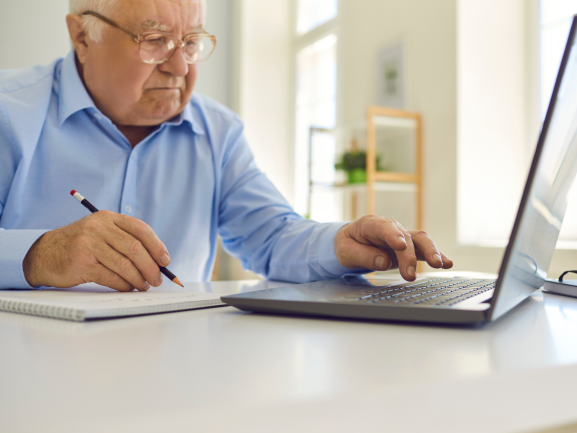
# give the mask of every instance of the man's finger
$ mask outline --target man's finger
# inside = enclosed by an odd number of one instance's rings
[[[374,246],[361,244],[351,239],[342,250],[339,261],[343,266],[351,268],[363,268],[378,271],[384,271],[388,270],[396,265],[396,261],[386,252]]]
[[[132,286],[140,291],[146,291],[151,287],[131,260],[110,246],[102,243],[101,246],[96,252],[98,261],[109,270],[118,275]],[[158,270],[158,268],[149,256],[149,259]]]
[[[416,279],[416,272],[417,258],[411,234],[405,231],[405,238],[407,245],[406,249],[399,251],[395,251],[396,256],[398,261],[399,270],[403,278],[408,281],[412,281]]]
[[[389,247],[397,251],[403,251],[407,246],[406,237],[404,231],[399,228],[394,220],[374,216],[365,218],[361,227],[361,233],[362,237],[368,240],[372,244],[379,247],[385,248]]]
[[[124,215],[119,214],[115,214],[114,222],[120,229],[128,233],[141,242],[144,247],[159,266],[167,267],[170,263],[170,257],[164,244],[160,240],[150,226],[139,219]]]
[[[127,280],[132,283],[138,282],[139,279],[135,272],[153,286],[158,287],[162,282],[162,275],[156,262],[140,240],[118,227],[114,227],[113,230],[103,234],[104,241],[114,250],[116,250],[125,259],[132,263],[132,267],[126,262],[117,256],[115,256],[113,261],[118,264],[112,266],[108,266],[109,263],[103,263],[112,270],[118,273],[125,278],[130,275],[133,278]],[[135,285],[138,289],[142,284],[139,286]]]
[[[420,230],[410,232],[412,237],[413,243],[416,249],[422,254],[424,259],[431,267],[436,268],[443,268],[443,259],[440,252],[433,241],[426,232]]]
[[[117,274],[112,271],[101,264],[98,264],[91,268],[89,277],[94,283],[114,289],[118,291],[124,291],[122,292],[132,291],[133,289],[132,285],[130,284]]]
[[[443,265],[442,268],[445,269],[449,269],[453,267],[453,261],[444,254],[445,253],[440,252],[443,261]]]

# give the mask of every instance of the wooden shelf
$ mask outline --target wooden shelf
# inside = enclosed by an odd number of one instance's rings
[[[312,207],[312,189],[339,189],[350,194],[351,219],[355,219],[364,214],[375,214],[376,199],[374,195],[378,192],[404,192],[414,194],[415,204],[415,229],[422,229],[422,125],[420,113],[416,112],[383,107],[369,106],[367,110],[366,127],[366,145],[367,159],[366,163],[367,179],[366,184],[324,183],[309,182],[308,212]],[[408,164],[398,164],[396,169],[406,172],[377,171],[377,135],[382,138],[384,134],[388,134],[387,129],[394,131],[401,131],[401,136],[407,136],[407,130],[415,130],[410,139],[414,140],[410,145],[415,148],[410,150]],[[312,152],[313,134],[318,133],[337,134],[344,127],[331,129],[321,127],[311,126],[309,130],[309,180],[312,174]],[[366,202],[365,212],[356,210],[359,197],[363,197]],[[362,129],[363,127],[357,124],[348,127]],[[389,134],[389,139],[394,139],[394,135]]]
[[[385,181],[383,182],[379,181],[374,183],[374,190],[382,192],[390,191],[391,192],[417,192],[417,185],[413,182],[409,182],[393,181],[395,182]],[[350,190],[361,193],[366,193],[366,183],[360,183],[356,184],[338,183],[333,184],[329,183],[313,183],[310,185],[314,188],[329,189]]]
[[[367,199],[367,214],[375,214],[375,195],[376,191],[404,191],[416,193],[416,229],[422,229],[422,179],[421,175],[422,167],[422,126],[420,113],[384,107],[370,106],[367,110]],[[415,173],[384,172],[378,171],[376,166],[377,148],[377,131],[383,128],[403,128],[415,130]],[[390,188],[395,184],[400,186],[396,189]]]
[[[414,118],[409,118],[387,117],[376,117],[374,120],[374,125],[377,127],[391,127],[402,128],[415,129],[416,127]]]
[[[418,192],[418,188],[416,184],[411,182],[412,183],[396,182],[374,182],[374,191],[379,192],[407,192],[414,193]]]
[[[378,172],[378,171],[374,173],[374,180],[378,182],[396,182],[415,183],[419,183],[419,176],[412,174],[405,173],[383,172]]]

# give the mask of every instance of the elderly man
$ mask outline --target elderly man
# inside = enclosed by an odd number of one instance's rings
[[[417,259],[423,259],[436,268],[450,268],[453,264],[424,232],[409,232],[394,220],[370,215],[348,224],[322,224],[307,220],[296,214],[256,165],[243,134],[243,125],[235,114],[207,98],[193,94],[199,63],[211,56],[216,40],[203,29],[203,3],[196,0],[71,0],[71,13],[65,18],[75,50],[50,65],[0,73],[0,288],[66,287],[92,281],[120,291],[145,290],[162,282],[159,266],[167,266],[184,281],[208,281],[215,256],[217,234],[222,238],[225,249],[242,260],[245,267],[272,279],[300,282],[339,277],[345,273],[385,270],[398,266],[404,279],[415,280]],[[70,189],[77,189],[102,210],[86,217],[86,210],[67,195]]]

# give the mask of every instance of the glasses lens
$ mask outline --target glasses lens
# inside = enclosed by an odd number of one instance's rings
[[[160,63],[166,59],[174,49],[177,43],[174,39],[162,34],[152,34],[150,35],[146,35],[144,39],[140,44],[140,56],[142,60],[148,63]]]
[[[186,39],[186,45],[184,51],[185,58],[188,63],[196,63],[201,62],[207,59],[211,54],[215,47],[213,39],[209,37],[203,36],[192,36]]]
[[[144,40],[140,43],[140,49],[139,53],[142,60],[147,63],[161,63],[166,60],[180,43],[176,38],[161,34],[151,34],[145,36]],[[197,63],[207,59],[211,54],[214,49],[214,42],[212,38],[204,36],[191,36],[186,39],[183,51],[185,59],[188,63]]]

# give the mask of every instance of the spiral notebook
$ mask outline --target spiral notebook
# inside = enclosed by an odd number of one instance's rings
[[[169,288],[165,285],[145,292],[118,292],[111,289],[93,284],[87,284],[67,289],[7,290],[0,291],[0,311],[19,313],[75,321],[131,316],[158,313],[170,312],[211,307],[224,306],[218,294],[187,291],[183,289]]]

